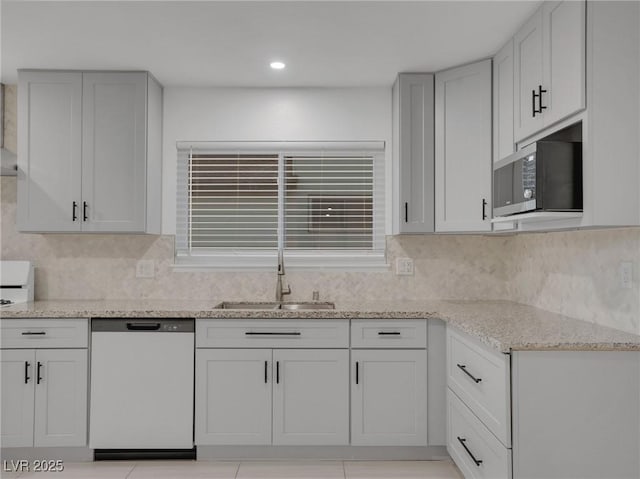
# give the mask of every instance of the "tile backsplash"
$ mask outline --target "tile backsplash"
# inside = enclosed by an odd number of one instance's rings
[[[396,276],[393,269],[383,272],[311,272],[287,271],[287,281],[292,285],[292,299],[311,299],[313,291],[318,290],[322,300],[369,299],[508,299],[640,334],[640,285],[638,279],[640,264],[640,227],[610,230],[578,231],[508,236],[456,235],[412,235],[387,238],[388,262],[394,266],[396,257],[409,257],[414,259],[414,276]],[[173,272],[173,236],[66,234],[20,234],[15,229],[16,199],[16,177],[1,177],[1,259],[31,259],[36,267],[36,299],[149,299],[172,298],[233,300],[250,299],[271,300],[275,290],[275,273]],[[632,289],[620,289],[618,270],[620,261],[632,261],[634,270]],[[155,266],[154,279],[135,278],[136,262],[141,259],[152,260]]]

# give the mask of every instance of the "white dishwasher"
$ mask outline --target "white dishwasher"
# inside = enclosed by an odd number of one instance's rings
[[[91,380],[89,446],[95,450],[95,459],[148,457],[167,458],[195,458],[195,452],[193,440],[194,368],[194,319],[115,319],[91,319]]]

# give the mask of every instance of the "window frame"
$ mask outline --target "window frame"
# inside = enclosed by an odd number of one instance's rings
[[[385,172],[385,141],[311,142],[290,141],[280,142],[177,142],[176,234],[173,269],[179,271],[273,271],[277,266],[277,249],[282,247],[287,269],[313,271],[385,271],[389,269],[386,259],[385,216],[386,211]],[[196,255],[188,244],[190,217],[190,202],[188,168],[189,157],[187,153],[205,152],[212,154],[278,154],[278,248],[271,250],[199,248]],[[286,185],[285,178],[285,158],[303,154],[319,154],[328,153],[349,155],[365,153],[373,157],[372,222],[372,250],[312,250],[292,250],[284,247],[286,215],[285,206]]]

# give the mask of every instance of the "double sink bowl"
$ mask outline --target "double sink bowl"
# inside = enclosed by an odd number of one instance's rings
[[[235,310],[331,310],[335,309],[335,304],[330,302],[223,302],[215,307],[216,309]]]

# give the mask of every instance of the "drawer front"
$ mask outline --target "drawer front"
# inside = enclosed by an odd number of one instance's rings
[[[451,457],[467,479],[475,478],[508,479],[511,475],[511,450],[505,447],[474,415],[452,391],[447,389],[447,425],[448,435],[447,448]]]
[[[0,323],[0,328],[2,333],[1,348],[88,348],[88,319],[3,319]]]
[[[427,331],[426,320],[352,320],[351,327],[351,346],[354,348],[390,348],[394,349],[403,348],[410,348],[419,349],[426,348],[427,344]]]
[[[205,320],[196,320],[196,347],[201,348],[312,348],[349,348],[349,329],[347,320]]]
[[[447,328],[447,384],[473,412],[496,436],[508,448],[511,444],[510,411],[510,401],[509,356],[490,349],[465,335],[451,329]]]

